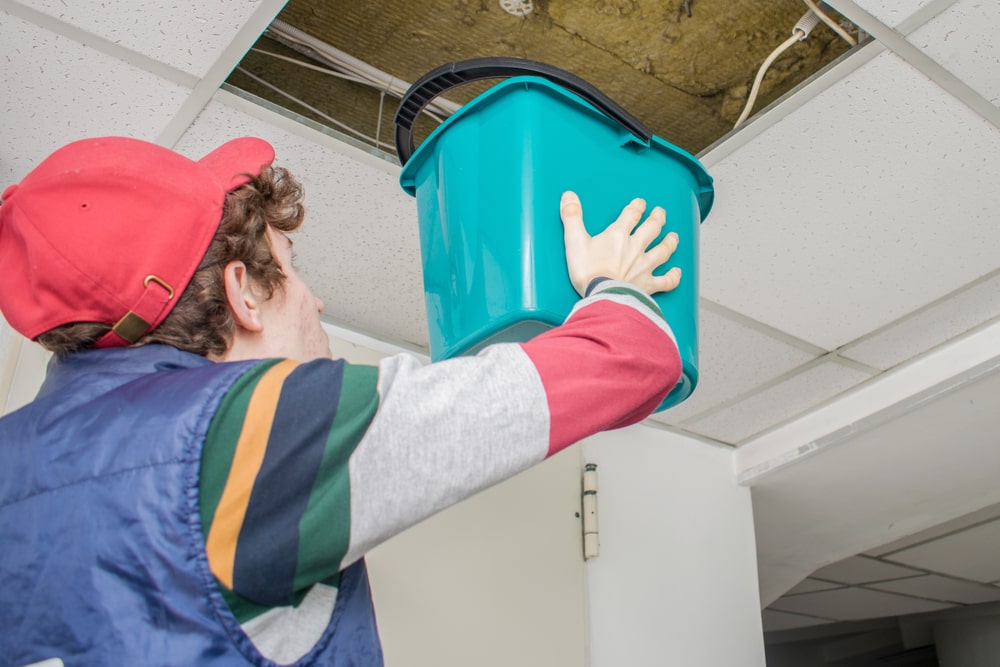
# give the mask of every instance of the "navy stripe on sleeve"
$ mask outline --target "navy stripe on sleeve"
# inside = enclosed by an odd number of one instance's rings
[[[282,388],[264,458],[252,491],[236,550],[233,577],[234,591],[256,603],[276,606],[294,603],[294,583],[298,559],[300,519],[307,508],[339,402],[345,362],[323,359],[302,365],[290,374]]]

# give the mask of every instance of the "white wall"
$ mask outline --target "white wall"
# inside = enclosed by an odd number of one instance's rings
[[[584,442],[584,463],[598,463],[599,494],[600,557],[588,561],[591,667],[643,666],[752,667],[764,665],[752,510],[749,490],[735,485],[731,452],[639,424],[624,432],[603,433]]]
[[[527,471],[442,512],[381,545],[367,556],[378,622],[388,667],[583,667],[586,663],[586,602],[579,513],[580,470],[578,449],[570,449]]]
[[[750,490],[736,484],[731,450],[709,446],[664,430],[641,425],[592,437],[547,462],[441,514],[388,542],[368,557],[388,666],[515,665],[614,667],[621,666],[763,667],[764,659]],[[600,555],[583,564],[579,518],[582,463],[598,463]],[[362,363],[375,363],[380,355],[365,349],[373,341],[337,339],[346,332],[328,326],[334,354]]]
[[[38,345],[29,341],[12,329],[0,315],[0,415],[8,413],[24,405],[32,400],[43,382],[47,363],[51,355]]]
[[[586,660],[586,616],[585,573],[582,553],[580,448],[574,447],[413,527],[370,552],[367,561],[387,667],[584,667]],[[396,351],[374,340],[327,325],[333,354],[355,363],[377,364],[382,355]]]
[[[20,340],[0,314],[0,415],[7,413],[6,407],[20,348]]]

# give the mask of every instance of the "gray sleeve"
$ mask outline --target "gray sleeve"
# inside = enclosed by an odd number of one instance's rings
[[[378,388],[380,403],[375,418],[349,460],[350,490],[350,542],[341,567],[346,567],[379,543],[426,518],[543,460],[549,446],[549,417],[546,394],[534,365],[518,344],[491,345],[476,357],[462,357],[427,365],[406,354],[389,357],[380,362]]]

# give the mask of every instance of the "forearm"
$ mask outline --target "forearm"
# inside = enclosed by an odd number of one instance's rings
[[[350,460],[351,496],[351,541],[341,567],[348,565],[376,545],[437,512],[540,462],[547,453],[549,424],[544,392],[533,364],[517,344],[494,345],[474,357],[462,357],[425,366],[406,354],[382,360],[379,371],[380,409]]]
[[[343,563],[344,567],[376,544],[440,510],[513,475],[590,434],[640,421],[654,410],[680,377],[680,359],[670,330],[653,301],[625,283],[605,282],[580,303],[565,323],[521,345],[494,345],[479,355],[423,366],[408,356],[388,358],[380,367],[378,412],[350,461],[351,493],[351,543]]]
[[[547,332],[522,345],[539,373],[546,394],[550,418],[549,455],[589,435],[641,421],[655,409],[678,381],[681,371],[681,360],[672,332],[653,300],[629,284],[604,280],[592,288],[587,298],[580,302],[564,325]]]
[[[581,302],[565,323],[523,344],[493,345],[474,357],[462,357],[425,366],[408,354],[383,359],[378,370],[325,360],[304,364],[264,362],[230,390],[206,443],[203,462],[202,494],[205,528],[209,544],[224,544],[225,549],[209,548],[210,563],[223,585],[260,604],[281,604],[303,585],[330,577],[378,544],[435,513],[520,472],[583,437],[640,420],[654,410],[679,377],[680,361],[668,328],[652,301],[628,285],[606,282]],[[263,455],[253,474],[233,476],[245,467],[237,439],[247,432],[258,434]],[[252,574],[272,571],[274,562],[293,563],[294,582]],[[298,526],[297,539],[274,541],[273,536],[290,526]],[[234,479],[242,481],[247,496],[223,494]],[[216,518],[239,515],[247,520],[218,524]],[[254,425],[264,416],[274,426],[261,430]],[[231,527],[222,540],[215,530]]]

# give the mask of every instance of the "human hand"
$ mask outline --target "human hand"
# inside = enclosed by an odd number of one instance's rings
[[[676,233],[670,232],[656,245],[649,247],[660,233],[666,221],[664,208],[655,207],[643,223],[636,227],[646,208],[646,201],[636,198],[625,207],[617,220],[596,236],[591,236],[585,229],[580,201],[575,193],[568,191],[561,196],[560,215],[563,222],[568,270],[571,283],[582,297],[593,278],[602,277],[629,282],[649,294],[676,289],[681,279],[681,269],[675,266],[661,276],[654,276],[652,272],[666,262],[677,248],[678,238]]]

